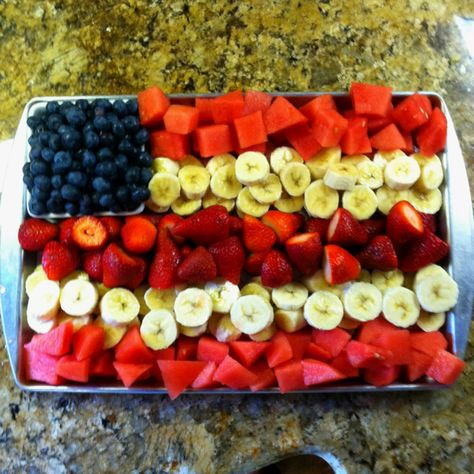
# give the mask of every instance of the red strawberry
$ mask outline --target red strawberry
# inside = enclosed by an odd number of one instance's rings
[[[184,245],[180,248],[182,256],[185,257],[190,254],[193,250],[194,249],[190,246],[188,245]]]
[[[272,288],[281,286],[291,282],[293,278],[293,273],[291,265],[286,256],[281,252],[277,250],[271,250],[264,259],[261,271],[261,279],[264,286],[272,287]]]
[[[122,227],[122,222],[119,218],[111,216],[105,216],[100,218],[100,220],[107,230],[109,238],[109,241],[113,241],[117,240],[120,236],[120,231]]]
[[[160,231],[166,229],[170,231],[172,231],[176,225],[184,221],[185,220],[181,217],[175,214],[170,214],[163,216],[160,220],[158,226],[158,230]]]
[[[423,233],[424,227],[423,221],[418,211],[407,201],[400,201],[392,207],[387,217],[386,226],[387,234],[395,244],[402,244],[420,237]]]
[[[79,257],[76,250],[63,243],[55,241],[51,241],[45,245],[42,255],[42,266],[49,280],[60,280],[68,275],[75,270],[76,270],[79,265]]]
[[[428,229],[419,240],[418,239],[408,244],[401,252],[399,268],[404,272],[414,272],[430,264],[437,262],[447,255],[449,251],[449,245],[430,231]]]
[[[366,243],[368,237],[365,228],[354,218],[350,212],[343,208],[338,208],[331,218],[327,232],[327,242],[337,244],[343,246],[360,245]]]
[[[247,250],[251,252],[265,252],[270,250],[276,242],[276,236],[273,230],[254,217],[247,215],[245,215],[243,219],[243,241]]]
[[[316,218],[311,218],[306,221],[305,228],[306,226],[306,232],[319,232],[322,242],[325,242],[327,231],[329,225],[330,219]]]
[[[379,218],[374,218],[360,221],[360,223],[366,231],[368,236],[368,241],[373,240],[371,239],[377,235],[385,234],[385,219]]]
[[[359,261],[363,268],[370,270],[375,269],[386,271],[392,270],[398,268],[398,261],[392,241],[385,235],[380,235],[373,238],[356,257]]]
[[[200,246],[191,252],[182,262],[178,268],[177,275],[183,281],[191,283],[203,283],[214,279],[217,275],[217,268],[211,254],[204,247]]]
[[[145,279],[147,272],[147,263],[145,259],[137,256],[131,257],[135,260],[137,267],[135,271],[131,274],[129,279],[128,286],[130,289],[134,289],[138,287]]]
[[[208,249],[216,264],[218,275],[235,284],[240,283],[241,272],[244,264],[245,254],[243,246],[240,239],[236,235],[211,245]]]
[[[72,237],[72,231],[74,224],[77,220],[74,216],[63,221],[59,224],[60,230],[59,234],[59,238],[60,242],[64,243],[67,245],[74,246],[75,244]]]
[[[225,207],[218,205],[214,205],[200,211],[174,226],[171,230],[173,236],[181,237],[189,239],[198,245],[209,245],[229,237],[229,215]]]
[[[158,228],[159,224],[161,220],[161,215],[155,214],[141,214],[137,215],[125,216],[125,224],[137,218],[143,218],[147,220],[157,228]]]
[[[273,229],[277,237],[278,243],[282,244],[289,238],[294,235],[304,221],[302,214],[291,213],[287,213],[276,210],[270,210],[261,219],[264,224]]]
[[[121,234],[124,247],[131,252],[140,254],[149,252],[154,247],[157,234],[157,228],[147,219],[140,216],[134,216],[134,219],[129,220],[121,229]]]
[[[243,223],[241,218],[237,216],[229,216],[229,234],[231,235],[235,235],[239,236],[243,233],[242,232]]]
[[[423,221],[424,229],[427,229],[436,234],[437,226],[436,214],[431,214],[421,213],[422,212],[419,213]]]
[[[327,282],[333,285],[344,283],[351,280],[355,280],[359,276],[361,267],[357,259],[344,249],[336,245],[326,245],[324,248],[324,255],[323,260],[324,276]]]
[[[269,251],[265,251],[263,252],[256,252],[249,255],[248,256],[245,262],[245,269],[249,274],[254,275],[260,275],[263,262],[265,258]]]
[[[140,259],[133,257],[127,253],[115,243],[110,243],[104,251],[102,256],[103,278],[104,285],[111,288],[122,286],[133,289],[140,284],[135,282],[140,278],[143,279],[144,273],[144,262]]]
[[[55,239],[58,234],[58,226],[56,225],[41,219],[32,218],[26,220],[20,225],[18,233],[18,239],[21,246],[24,250],[31,251],[38,251],[43,249],[47,243]]]
[[[95,216],[83,216],[76,220],[72,229],[72,238],[75,244],[84,250],[97,250],[104,246],[108,238],[107,230],[104,224]]]
[[[149,283],[152,288],[165,289],[175,286],[179,281],[177,277],[177,269],[182,260],[182,255],[174,240],[170,237],[169,232],[166,228],[162,228],[159,232],[158,237],[158,249],[151,264],[148,279]],[[163,218],[160,223],[161,224],[165,218]]]
[[[92,251],[85,253],[82,257],[82,267],[92,280],[101,281],[103,277],[102,256],[102,251]]]
[[[292,237],[285,242],[285,246],[288,257],[302,275],[311,275],[319,268],[322,254],[321,238],[318,232],[308,233],[298,234]]]

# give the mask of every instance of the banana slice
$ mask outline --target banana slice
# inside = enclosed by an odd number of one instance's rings
[[[406,200],[411,204],[420,212],[428,214],[434,214],[438,212],[441,208],[442,204],[442,195],[440,189],[435,189],[425,192],[421,192],[413,188],[406,191]]]
[[[207,282],[204,287],[204,290],[208,293],[212,300],[213,306],[213,312],[218,313],[229,313],[233,304],[240,296],[240,292],[239,287],[231,282],[221,279],[213,281]]]
[[[386,185],[393,189],[400,190],[405,190],[411,187],[420,177],[420,168],[416,160],[411,157],[404,156],[402,157],[398,157],[392,160],[385,166],[384,173],[384,178]]]
[[[328,168],[324,177],[324,183],[329,187],[336,190],[352,190],[354,187],[359,177],[359,173],[357,167],[353,165],[347,164],[342,164],[342,162],[337,164],[331,164]]]
[[[261,331],[257,333],[249,335],[249,337],[252,341],[259,342],[263,342],[271,340],[276,333],[277,330],[275,322],[273,322],[267,327]]]
[[[252,295],[256,295],[261,297],[270,302],[270,294],[268,290],[260,284],[255,282],[249,282],[251,283],[247,283],[243,288],[242,286],[241,293],[240,291],[241,296]]]
[[[206,165],[206,167],[212,177],[220,168],[221,168],[227,165],[231,165],[231,166],[235,167],[236,160],[234,156],[228,153],[217,155],[211,158]]]
[[[415,286],[415,293],[422,308],[426,311],[433,313],[446,312],[453,308],[457,303],[459,292],[457,283],[453,280],[449,274],[440,273],[435,275],[427,276],[419,281]]]
[[[341,159],[341,148],[339,147],[322,148],[312,159],[305,162],[306,166],[310,169],[311,176],[314,179],[322,179],[325,175],[328,168],[331,165],[340,163]]]
[[[139,314],[143,316],[144,315],[148,313],[150,309],[147,305],[145,301],[145,292],[150,288],[146,285],[140,285],[140,286],[136,288],[133,292],[135,296],[139,302],[140,305]]]
[[[406,272],[408,273],[404,273],[404,282],[403,286],[407,288],[412,290],[414,289],[414,285],[415,273],[413,272]]]
[[[194,213],[201,208],[202,203],[202,199],[189,199],[184,196],[180,196],[171,204],[171,208],[174,213],[181,216],[187,216]]]
[[[156,205],[150,198],[145,202],[145,206],[150,210],[153,212],[158,213],[164,213],[168,211],[170,207],[169,205],[167,206],[160,206]]]
[[[57,316],[59,309],[60,288],[57,282],[48,280],[43,280],[35,286],[28,301],[27,310],[28,321],[39,320],[38,324],[39,326],[41,321],[49,321],[53,319]],[[35,330],[31,325],[30,326],[34,330]]]
[[[255,200],[251,194],[249,189],[250,188],[246,187],[242,189],[237,197],[236,204],[238,210],[243,214],[247,214],[256,217],[261,217],[268,211],[270,206],[267,204],[262,204]]]
[[[363,282],[355,282],[343,292],[343,302],[345,311],[349,317],[359,321],[369,321],[378,317],[382,310],[382,293],[375,285]]]
[[[58,325],[60,325],[67,322],[71,322],[73,326],[73,333],[77,332],[81,328],[86,325],[91,324],[93,318],[89,314],[82,316],[76,317],[78,316],[71,316],[64,312],[65,311],[60,310],[56,319]]]
[[[430,264],[422,268],[415,273],[413,284],[413,288],[416,288],[416,286],[420,281],[429,276],[432,276],[442,274],[448,274],[445,269],[438,265],[434,264]]]
[[[238,340],[242,334],[240,330],[232,323],[230,315],[226,314],[221,317],[217,322],[214,335],[219,342],[228,342]]]
[[[269,173],[265,179],[258,183],[249,186],[249,190],[253,198],[260,203],[265,204],[271,204],[281,198],[282,192],[282,184],[279,177],[275,174]]]
[[[293,162],[285,165],[280,172],[280,176],[281,182],[287,193],[291,196],[295,197],[302,196],[311,182],[311,176],[308,168],[302,163],[297,163]]]
[[[238,181],[245,185],[251,185],[263,180],[268,176],[270,169],[268,161],[264,154],[257,152],[250,152],[241,153],[237,159],[235,165],[235,170]]]
[[[207,323],[207,329],[209,333],[215,336],[217,327],[220,320],[224,315],[219,313],[213,313],[209,319]],[[180,326],[178,322],[178,327]]]
[[[389,162],[396,158],[401,157],[405,157],[407,156],[403,151],[399,150],[394,150],[390,151],[380,151],[374,154],[373,162],[379,166],[383,171],[388,162]]]
[[[355,320],[346,315],[342,318],[342,319],[340,324],[337,326],[343,329],[348,330],[350,331],[355,329],[360,326],[363,322]]]
[[[302,308],[295,310],[288,310],[280,309],[276,310],[274,317],[276,326],[286,332],[290,333],[295,332],[301,329],[307,325],[306,321],[304,317],[304,313]]]
[[[238,180],[236,175],[235,166],[233,165],[225,165],[217,170],[213,175],[210,182],[210,189],[217,197],[225,199],[235,199],[238,195],[242,188],[242,186]]]
[[[407,200],[407,195],[408,191],[404,190],[395,190],[385,185],[376,190],[376,195],[378,203],[378,210],[387,216],[391,209],[398,201]]]
[[[202,206],[204,209],[211,206],[216,205],[221,205],[226,208],[229,213],[234,209],[235,205],[235,199],[227,199],[219,197],[214,194],[210,188],[206,193],[202,200]],[[212,178],[211,180],[211,188],[212,186]],[[239,185],[240,187],[240,182]]]
[[[48,333],[51,330],[57,325],[57,318],[47,319],[43,319],[39,318],[32,312],[27,312],[27,323],[31,330],[33,330],[35,333],[44,334]]]
[[[73,280],[79,279],[80,280],[90,281],[89,275],[84,271],[80,270],[76,270],[68,275],[59,282],[61,288],[63,287],[69,282]]]
[[[365,185],[359,184],[354,187],[352,191],[344,191],[342,198],[342,205],[347,210],[358,220],[364,220],[369,218],[376,212],[378,204],[377,196],[372,189]]]
[[[341,164],[347,164],[352,165],[358,167],[360,164],[365,163],[371,163],[371,161],[369,157],[365,155],[361,154],[357,155],[350,155],[342,157],[341,162]]]
[[[187,156],[180,160],[179,162],[180,168],[182,168],[188,166],[197,166],[204,167],[202,161],[195,157],[191,155],[187,155]]]
[[[369,271],[365,269],[361,269],[361,270],[357,279],[357,281],[371,283],[372,281],[371,275]]]
[[[98,292],[95,286],[89,281],[78,279],[69,281],[61,290],[60,297],[60,306],[63,311],[72,316],[83,316],[91,313],[94,309],[98,302]]]
[[[313,217],[328,218],[335,212],[339,204],[339,195],[337,191],[329,187],[321,180],[316,180],[308,186],[304,194],[304,206],[309,215]]]
[[[327,291],[332,293],[341,298],[344,286],[342,285],[330,285],[324,277],[323,269],[317,271],[312,275],[301,279],[302,283],[307,287],[310,292]]]
[[[416,323],[420,313],[420,307],[416,296],[414,292],[404,287],[392,287],[387,290],[383,296],[383,301],[382,308],[384,316],[387,320],[396,326],[406,328]]]
[[[102,298],[100,302],[100,308],[101,316],[105,322],[114,325],[121,325],[129,323],[135,319],[138,315],[140,310],[140,304],[137,298],[130,290],[123,288],[114,288],[107,292]]]
[[[255,295],[247,295],[245,296],[241,296],[233,305],[230,312],[231,320],[235,327],[244,334],[254,334],[262,330],[272,322],[274,317],[273,310],[270,304],[262,297]]]
[[[446,318],[446,312],[434,313],[430,313],[425,311],[421,309],[419,318],[416,323],[419,328],[426,332],[432,332],[437,331],[445,324]]]
[[[192,327],[199,326],[207,322],[211,315],[212,314],[213,304],[211,297],[204,290],[196,288],[188,288],[177,295],[174,305],[174,309],[177,322],[185,326]]]
[[[303,163],[303,159],[295,149],[285,146],[281,146],[283,147],[278,147],[271,153],[270,157],[270,161],[271,169],[278,175],[285,165],[292,162]]]
[[[374,284],[383,294],[390,288],[395,287],[399,287],[403,286],[404,282],[404,274],[400,270],[397,269],[390,271],[373,270],[371,277],[372,284]]]
[[[178,173],[178,177],[181,188],[186,197],[191,200],[201,199],[205,195],[210,183],[210,175],[208,170],[202,166],[193,165],[189,165],[181,168]]]
[[[40,267],[34,271],[26,278],[25,283],[25,288],[27,296],[30,297],[35,287],[40,283],[44,281],[48,280],[48,278],[42,267]],[[59,288],[59,282],[54,281],[58,286]]]
[[[336,328],[340,323],[344,315],[344,311],[342,303],[336,295],[327,291],[317,291],[308,298],[304,306],[304,317],[309,325],[317,329],[330,330]]]
[[[111,288],[107,287],[101,282],[94,282],[94,286],[95,286],[98,292],[99,298],[100,300],[109,290],[110,292]]]
[[[308,297],[308,289],[302,284],[297,282],[293,282],[274,289],[272,291],[272,300],[278,309],[294,311],[303,307]]]
[[[164,208],[171,205],[180,195],[181,187],[177,176],[170,173],[160,173],[154,175],[151,179],[148,184],[152,202],[159,208]],[[162,211],[154,211],[158,213]]]
[[[435,155],[428,157],[427,157],[418,153],[411,155],[417,162],[420,167],[420,177],[415,184],[415,188],[421,192],[425,192],[439,188],[443,181],[444,177],[442,164],[439,158]]]
[[[282,192],[281,198],[273,203],[274,207],[281,212],[292,213],[300,212],[304,206],[304,196],[295,197],[289,196],[286,192]]]
[[[379,165],[369,160],[359,163],[357,167],[359,174],[358,183],[367,186],[372,189],[377,189],[384,184],[383,169]]]
[[[115,347],[122,339],[126,333],[129,326],[128,324],[115,325],[105,322],[102,317],[97,317],[94,322],[94,325],[103,328],[105,335],[103,349],[106,350]]]
[[[173,311],[174,305],[176,298],[176,292],[174,288],[163,290],[148,288],[144,294],[144,300],[146,305],[148,309],[145,314],[150,310],[155,310],[164,309],[169,311]]]
[[[178,162],[169,158],[163,157],[158,157],[153,160],[152,165],[152,169],[154,174],[159,173],[168,173],[177,176],[180,168],[180,166]]]
[[[187,327],[182,325],[178,323],[178,333],[188,337],[197,337],[205,333],[208,327],[208,323],[195,327]]]
[[[153,350],[158,350],[168,348],[176,339],[178,334],[178,330],[176,322],[172,313],[167,310],[162,309],[158,310],[153,310],[146,314],[141,322],[140,331],[144,344]]]

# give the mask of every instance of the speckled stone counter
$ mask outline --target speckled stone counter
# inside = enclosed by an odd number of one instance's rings
[[[0,0],[0,139],[12,136],[24,104],[33,96],[52,95],[133,93],[152,83],[159,83],[167,92],[224,91],[239,87],[253,87],[265,90],[345,90],[353,79],[391,84],[395,90],[435,90],[445,95],[460,136],[470,176],[474,179],[474,69],[473,30],[474,4],[465,0],[353,1],[334,0],[316,1],[164,1],[36,1]],[[467,355],[468,367],[455,388],[435,393],[372,395],[223,396],[219,397],[184,396],[172,403],[166,397],[68,396],[22,393],[13,385],[3,339],[0,343],[0,472],[160,472],[233,473],[246,472],[273,459],[299,452],[331,452],[350,473],[468,473],[474,470],[474,350],[472,333]]]

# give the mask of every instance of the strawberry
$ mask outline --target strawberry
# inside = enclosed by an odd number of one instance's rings
[[[276,236],[273,230],[254,217],[247,215],[245,215],[243,219],[243,241],[247,250],[251,252],[267,252],[272,248],[276,241]]]
[[[102,256],[102,251],[90,251],[83,254],[82,259],[82,267],[92,280],[101,281],[103,277]]]
[[[433,263],[436,263],[447,255],[449,251],[449,245],[430,231],[426,230],[420,239],[415,240],[402,249],[401,251],[399,268],[404,272],[415,272],[421,268]]]
[[[204,247],[200,246],[191,252],[182,262],[178,268],[177,275],[182,281],[190,283],[203,283],[214,279],[217,275],[217,268],[211,254]]]
[[[58,226],[56,225],[41,219],[32,218],[26,220],[20,225],[18,233],[18,239],[23,250],[32,251],[38,251],[43,249],[47,243],[55,239],[58,234]]]
[[[60,230],[59,233],[59,238],[60,242],[64,243],[70,246],[75,246],[72,236],[72,231],[74,224],[77,220],[74,216],[63,221],[59,225]]]
[[[374,218],[360,221],[360,223],[366,231],[368,236],[368,241],[373,240],[371,239],[377,235],[385,234],[385,219],[379,218]]]
[[[240,239],[236,236],[232,236],[222,241],[213,244],[208,248],[209,252],[213,257],[217,267],[218,275],[235,284],[240,283],[241,272],[244,264],[245,254],[243,246]]]
[[[126,253],[124,250],[115,243],[112,243],[107,246],[102,255],[103,281],[104,285],[111,288],[122,286],[132,289],[139,285],[144,276],[145,269],[143,261]],[[138,278],[141,281],[137,284]]]
[[[165,226],[159,231],[158,238],[158,249],[151,264],[148,278],[149,284],[152,288],[165,289],[175,286],[179,281],[177,277],[177,269],[182,260],[182,255],[174,240],[170,237],[170,233]],[[165,217],[160,221],[160,225],[164,221]]]
[[[263,252],[256,252],[249,255],[246,260],[244,267],[247,272],[252,275],[260,275],[263,262],[265,258],[269,251],[265,251]]]
[[[154,247],[157,234],[157,228],[147,219],[140,216],[134,216],[134,218],[125,223],[121,230],[122,241],[125,249],[131,252],[140,254],[149,252]]]
[[[291,265],[286,256],[281,251],[275,250],[271,250],[264,259],[261,271],[261,277],[262,285],[274,288],[284,285],[291,282],[293,278],[293,273]]]
[[[131,274],[129,279],[128,286],[131,289],[136,289],[145,279],[147,272],[147,263],[145,259],[141,257],[137,256],[132,257],[135,261],[137,266],[135,271]]]
[[[332,285],[341,284],[351,280],[355,280],[359,276],[361,267],[357,259],[344,249],[336,245],[326,245],[324,248],[323,264],[325,280]]]
[[[103,223],[96,217],[92,216],[83,216],[76,220],[72,229],[72,238],[75,244],[84,250],[97,250],[104,246],[108,238],[107,230]]]
[[[105,216],[100,218],[100,220],[105,227],[108,233],[109,241],[116,241],[120,236],[120,231],[122,227],[122,222],[120,218],[109,216]]]
[[[437,224],[436,215],[434,214],[429,214],[423,213],[419,213],[423,221],[424,229],[427,229],[434,233],[436,233],[437,228]]]
[[[147,220],[157,228],[158,228],[159,224],[161,220],[161,216],[157,214],[141,214],[137,215],[125,216],[125,224],[137,218],[143,218]]]
[[[407,201],[398,201],[391,209],[387,217],[386,226],[387,234],[395,244],[403,244],[409,241],[413,240],[422,236],[424,228],[423,220],[417,210]]]
[[[230,235],[234,235],[241,236],[242,232],[243,223],[241,218],[237,216],[229,216],[229,233]]]
[[[261,219],[264,224],[273,229],[277,237],[278,243],[283,244],[288,239],[296,233],[296,232],[303,223],[304,219],[301,214],[293,213],[287,213],[276,210],[270,210]]]
[[[182,256],[185,257],[190,254],[193,250],[194,249],[190,246],[188,245],[184,245],[180,248]]]
[[[177,237],[181,237],[192,240],[196,245],[208,245],[223,240],[229,236],[229,215],[225,207],[218,205],[214,205],[200,211],[174,226],[171,230],[173,236]]]
[[[364,268],[369,270],[374,269],[385,271],[396,269],[398,266],[398,261],[392,241],[385,235],[380,235],[375,237],[365,246],[363,250],[356,255],[356,257]]]
[[[324,243],[326,239],[327,231],[329,225],[330,219],[316,218],[311,218],[306,221],[305,225],[306,229],[306,232],[319,232],[322,242]]]
[[[76,250],[63,243],[55,241],[50,241],[45,245],[42,255],[42,264],[43,268],[49,280],[60,280],[68,275],[75,270],[76,270],[79,265],[79,257]]]
[[[311,275],[319,268],[322,254],[321,238],[318,232],[308,233],[298,234],[292,237],[285,242],[285,248],[289,258],[299,272],[305,275]]]
[[[350,212],[343,208],[338,208],[330,220],[327,232],[327,242],[343,246],[361,245],[367,242],[367,233],[364,227],[354,218]]]

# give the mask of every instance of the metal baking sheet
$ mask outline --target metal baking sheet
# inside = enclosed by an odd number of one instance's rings
[[[23,283],[36,264],[31,255],[24,254],[17,242],[18,229],[26,214],[26,190],[22,183],[22,167],[27,159],[28,131],[26,120],[33,104],[50,100],[68,100],[104,98],[115,99],[129,99],[135,96],[78,96],[74,97],[50,97],[36,98],[29,102],[24,109],[14,141],[1,202],[0,215],[2,224],[0,246],[1,315],[5,340],[14,380],[20,389],[28,391],[83,393],[144,394],[166,394],[165,388],[147,384],[126,388],[116,382],[94,381],[87,384],[74,384],[59,386],[51,386],[26,380],[22,371],[22,347],[31,335],[26,323],[26,297]],[[447,144],[443,154],[439,155],[444,166],[445,178],[442,189],[443,205],[440,215],[441,234],[450,243],[451,251],[445,267],[459,285],[460,295],[457,305],[448,313],[445,331],[453,353],[462,358],[466,349],[470,326],[473,297],[472,283],[474,279],[473,250],[473,223],[470,193],[467,175],[461,149],[447,105],[441,96],[432,92],[421,92],[429,97],[433,104],[441,107],[447,118],[448,124]],[[298,391],[304,393],[377,392],[439,390],[447,387],[426,379],[415,383],[397,383],[380,388],[353,381]],[[305,92],[274,94],[290,98],[298,106],[323,93]],[[209,390],[186,390],[190,394],[236,394],[253,393],[248,390],[234,390],[222,388]],[[191,104],[195,97],[213,97],[218,94],[173,94],[169,97],[180,103]],[[348,93],[332,93],[338,105],[350,105],[350,99]],[[394,93],[395,101],[414,93],[408,91]],[[257,393],[280,393],[274,387]]]

